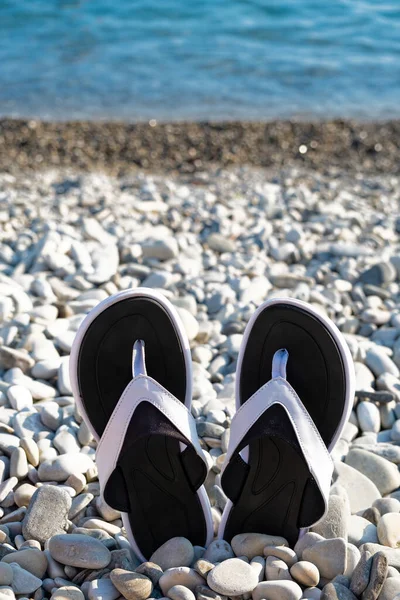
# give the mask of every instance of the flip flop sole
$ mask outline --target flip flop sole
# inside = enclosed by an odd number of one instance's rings
[[[107,300],[83,323],[76,342],[71,368],[74,392],[82,414],[94,435],[99,440],[124,390],[132,379],[132,349],[136,340],[143,340],[145,346],[147,374],[189,407],[191,399],[191,371],[189,346],[178,317],[169,302],[155,293],[136,290]],[[196,493],[195,483],[199,473],[193,472],[182,451],[182,440],[165,417],[149,403],[143,402],[137,407],[127,430],[117,466],[107,487],[106,501],[123,512],[124,523],[141,557],[148,557],[167,540],[176,536],[186,536],[194,544],[205,545],[207,537],[207,521],[204,511],[204,492]]]
[[[237,398],[238,408],[271,379],[272,358],[277,350],[285,347],[288,351],[287,380],[297,393],[318,429],[326,446],[332,448],[351,411],[352,375],[350,354],[338,330],[328,321],[307,305],[294,300],[271,300],[258,310],[248,325],[238,361]],[[323,499],[310,472],[292,425],[284,409],[278,405],[272,405],[249,431],[241,446],[247,455],[245,460],[238,456],[235,467],[231,466],[223,473],[222,484],[230,500],[224,512],[219,534],[229,541],[237,533],[260,532],[285,536],[291,544],[296,542],[300,529],[315,523],[324,513]]]

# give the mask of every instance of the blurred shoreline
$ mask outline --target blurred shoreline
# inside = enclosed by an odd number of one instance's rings
[[[57,168],[72,168],[79,171],[102,171],[119,175],[139,168],[159,172],[200,172],[211,166],[224,167],[246,165],[261,167],[288,167],[299,166],[323,171],[334,168],[345,171],[398,174],[400,170],[399,150],[400,146],[400,119],[381,122],[358,122],[350,120],[339,120],[320,122],[286,121],[258,122],[162,123],[136,123],[79,121],[75,122],[51,122],[2,118],[0,122],[0,171],[14,173]]]

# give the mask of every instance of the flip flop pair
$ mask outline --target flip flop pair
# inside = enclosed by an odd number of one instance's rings
[[[168,539],[178,536],[186,537],[195,545],[206,546],[213,540],[213,525],[209,501],[203,485],[208,467],[200,445],[191,411],[192,379],[190,347],[177,311],[163,295],[144,287],[119,293],[101,302],[84,320],[76,336],[70,358],[71,385],[79,411],[98,443],[96,455],[101,493],[108,504],[122,513],[123,524],[135,553],[143,561]],[[230,540],[236,533],[261,532],[282,535],[294,544],[301,529],[314,524],[326,511],[332,472],[331,452],[351,411],[354,384],[351,356],[336,326],[303,303],[290,299],[268,301],[258,309],[247,326],[238,360],[236,397],[238,410],[232,420],[230,441],[221,479],[222,486],[229,499],[222,518],[218,536]]]

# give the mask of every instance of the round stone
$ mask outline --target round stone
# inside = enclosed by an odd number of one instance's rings
[[[194,551],[193,546],[189,540],[183,537],[174,537],[166,542],[151,555],[150,562],[157,564],[163,571],[175,567],[188,566],[192,563],[194,556]]]
[[[176,567],[166,570],[159,580],[159,585],[164,595],[166,596],[170,588],[176,585],[182,585],[188,588],[192,591],[195,591],[196,586],[200,585],[204,585],[204,580],[202,576],[197,573],[194,569],[187,567]]]
[[[194,594],[190,589],[186,587],[181,585],[176,585],[178,586],[173,586],[168,592],[168,597],[172,600],[195,600],[196,596]]]
[[[141,574],[132,572],[118,568],[111,571],[110,578],[113,584],[126,600],[146,600],[151,594],[153,590],[153,584],[149,578]]]
[[[298,558],[295,552],[291,548],[283,546],[266,546],[264,549],[264,556],[269,557],[267,556],[272,556],[278,558],[282,560],[290,567],[297,562]]]
[[[295,581],[266,581],[264,582],[260,582],[253,591],[252,596],[252,600],[300,600],[302,597],[302,589]]]
[[[347,548],[345,540],[341,538],[332,539],[321,541],[311,547],[304,550],[302,556],[303,560],[311,562],[318,568],[321,576],[329,580],[333,579],[336,575],[340,575],[344,573],[346,567],[347,557]]]
[[[77,534],[54,535],[49,541],[48,548],[52,557],[61,564],[88,569],[100,569],[105,567],[110,563],[111,557],[111,553],[105,545],[93,537]]]
[[[70,454],[64,454],[53,459],[46,460],[40,464],[38,471],[39,477],[41,481],[49,481],[64,482],[71,474],[86,473],[94,464],[89,456],[81,452],[82,453]]]
[[[400,513],[400,501],[395,498],[383,498],[375,501],[373,505],[374,508],[377,508],[381,516],[382,516],[388,513]]]
[[[350,450],[345,459],[346,463],[362,473],[374,483],[382,495],[388,494],[392,492],[400,486],[400,474],[396,465],[381,457],[360,448],[355,448]]]
[[[262,556],[266,546],[289,546],[289,545],[286,539],[280,536],[276,536],[256,533],[242,533],[244,534],[239,534],[234,537],[231,542],[232,548],[236,556],[245,556],[250,560],[256,556]]]
[[[207,548],[203,556],[204,560],[206,560],[213,564],[235,557],[234,553],[230,544],[224,540],[214,540]]]
[[[378,407],[374,404],[370,402],[363,401],[358,404],[357,409],[357,416],[360,429],[364,432],[379,432],[381,424],[380,413]]]
[[[158,584],[159,580],[163,574],[163,570],[156,564],[151,562],[144,562],[135,569],[135,572],[139,573],[146,576],[151,580],[154,585]]]
[[[303,585],[309,587],[314,587],[318,585],[320,577],[318,569],[313,563],[306,561],[299,561],[290,568],[290,573],[294,580]]]
[[[12,385],[7,389],[7,394],[11,407],[18,411],[22,410],[25,408],[31,408],[33,404],[32,394],[27,388],[21,385]]]
[[[241,595],[252,591],[258,585],[258,579],[257,575],[250,565],[243,561],[237,558],[231,558],[221,563],[209,572],[207,578],[207,583],[211,589],[218,593],[231,597]]]
[[[265,578],[270,581],[277,580],[291,580],[291,578],[288,565],[282,560],[273,556],[268,556],[266,560],[265,571]]]
[[[219,253],[229,252],[230,253],[235,251],[236,245],[234,241],[230,239],[219,233],[213,233],[208,236],[207,241],[209,247],[216,252]]]
[[[71,586],[62,586],[55,590],[54,591],[51,596],[51,600],[84,600],[85,597],[83,593],[78,587],[70,585]]]
[[[68,514],[71,507],[71,497],[66,491],[55,486],[44,485],[37,490],[33,495],[22,524],[22,532],[26,540],[33,539],[43,543],[55,535],[63,533],[68,528]]]
[[[377,532],[380,544],[393,548],[400,548],[400,513],[386,513],[379,520],[377,528]]]
[[[116,589],[111,580],[104,577],[100,579],[91,580],[87,593],[89,600],[117,600],[120,596],[120,592]]]
[[[28,483],[24,483],[17,488],[14,492],[14,500],[17,506],[19,507],[23,506],[28,507],[31,500],[34,494],[38,489],[32,485]]]

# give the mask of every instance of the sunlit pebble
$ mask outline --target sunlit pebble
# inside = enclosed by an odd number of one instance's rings
[[[314,149],[315,148],[317,148],[318,144],[319,143],[315,140],[312,140],[310,143],[310,147]]]
[[[374,148],[376,152],[380,152],[383,148],[383,147],[380,143],[376,143],[374,147]]]
[[[303,154],[307,153],[308,149],[306,145],[301,145],[300,144],[299,149],[300,154]]]
[[[157,121],[155,119],[151,119],[149,122],[150,127],[155,127],[157,125]]]

